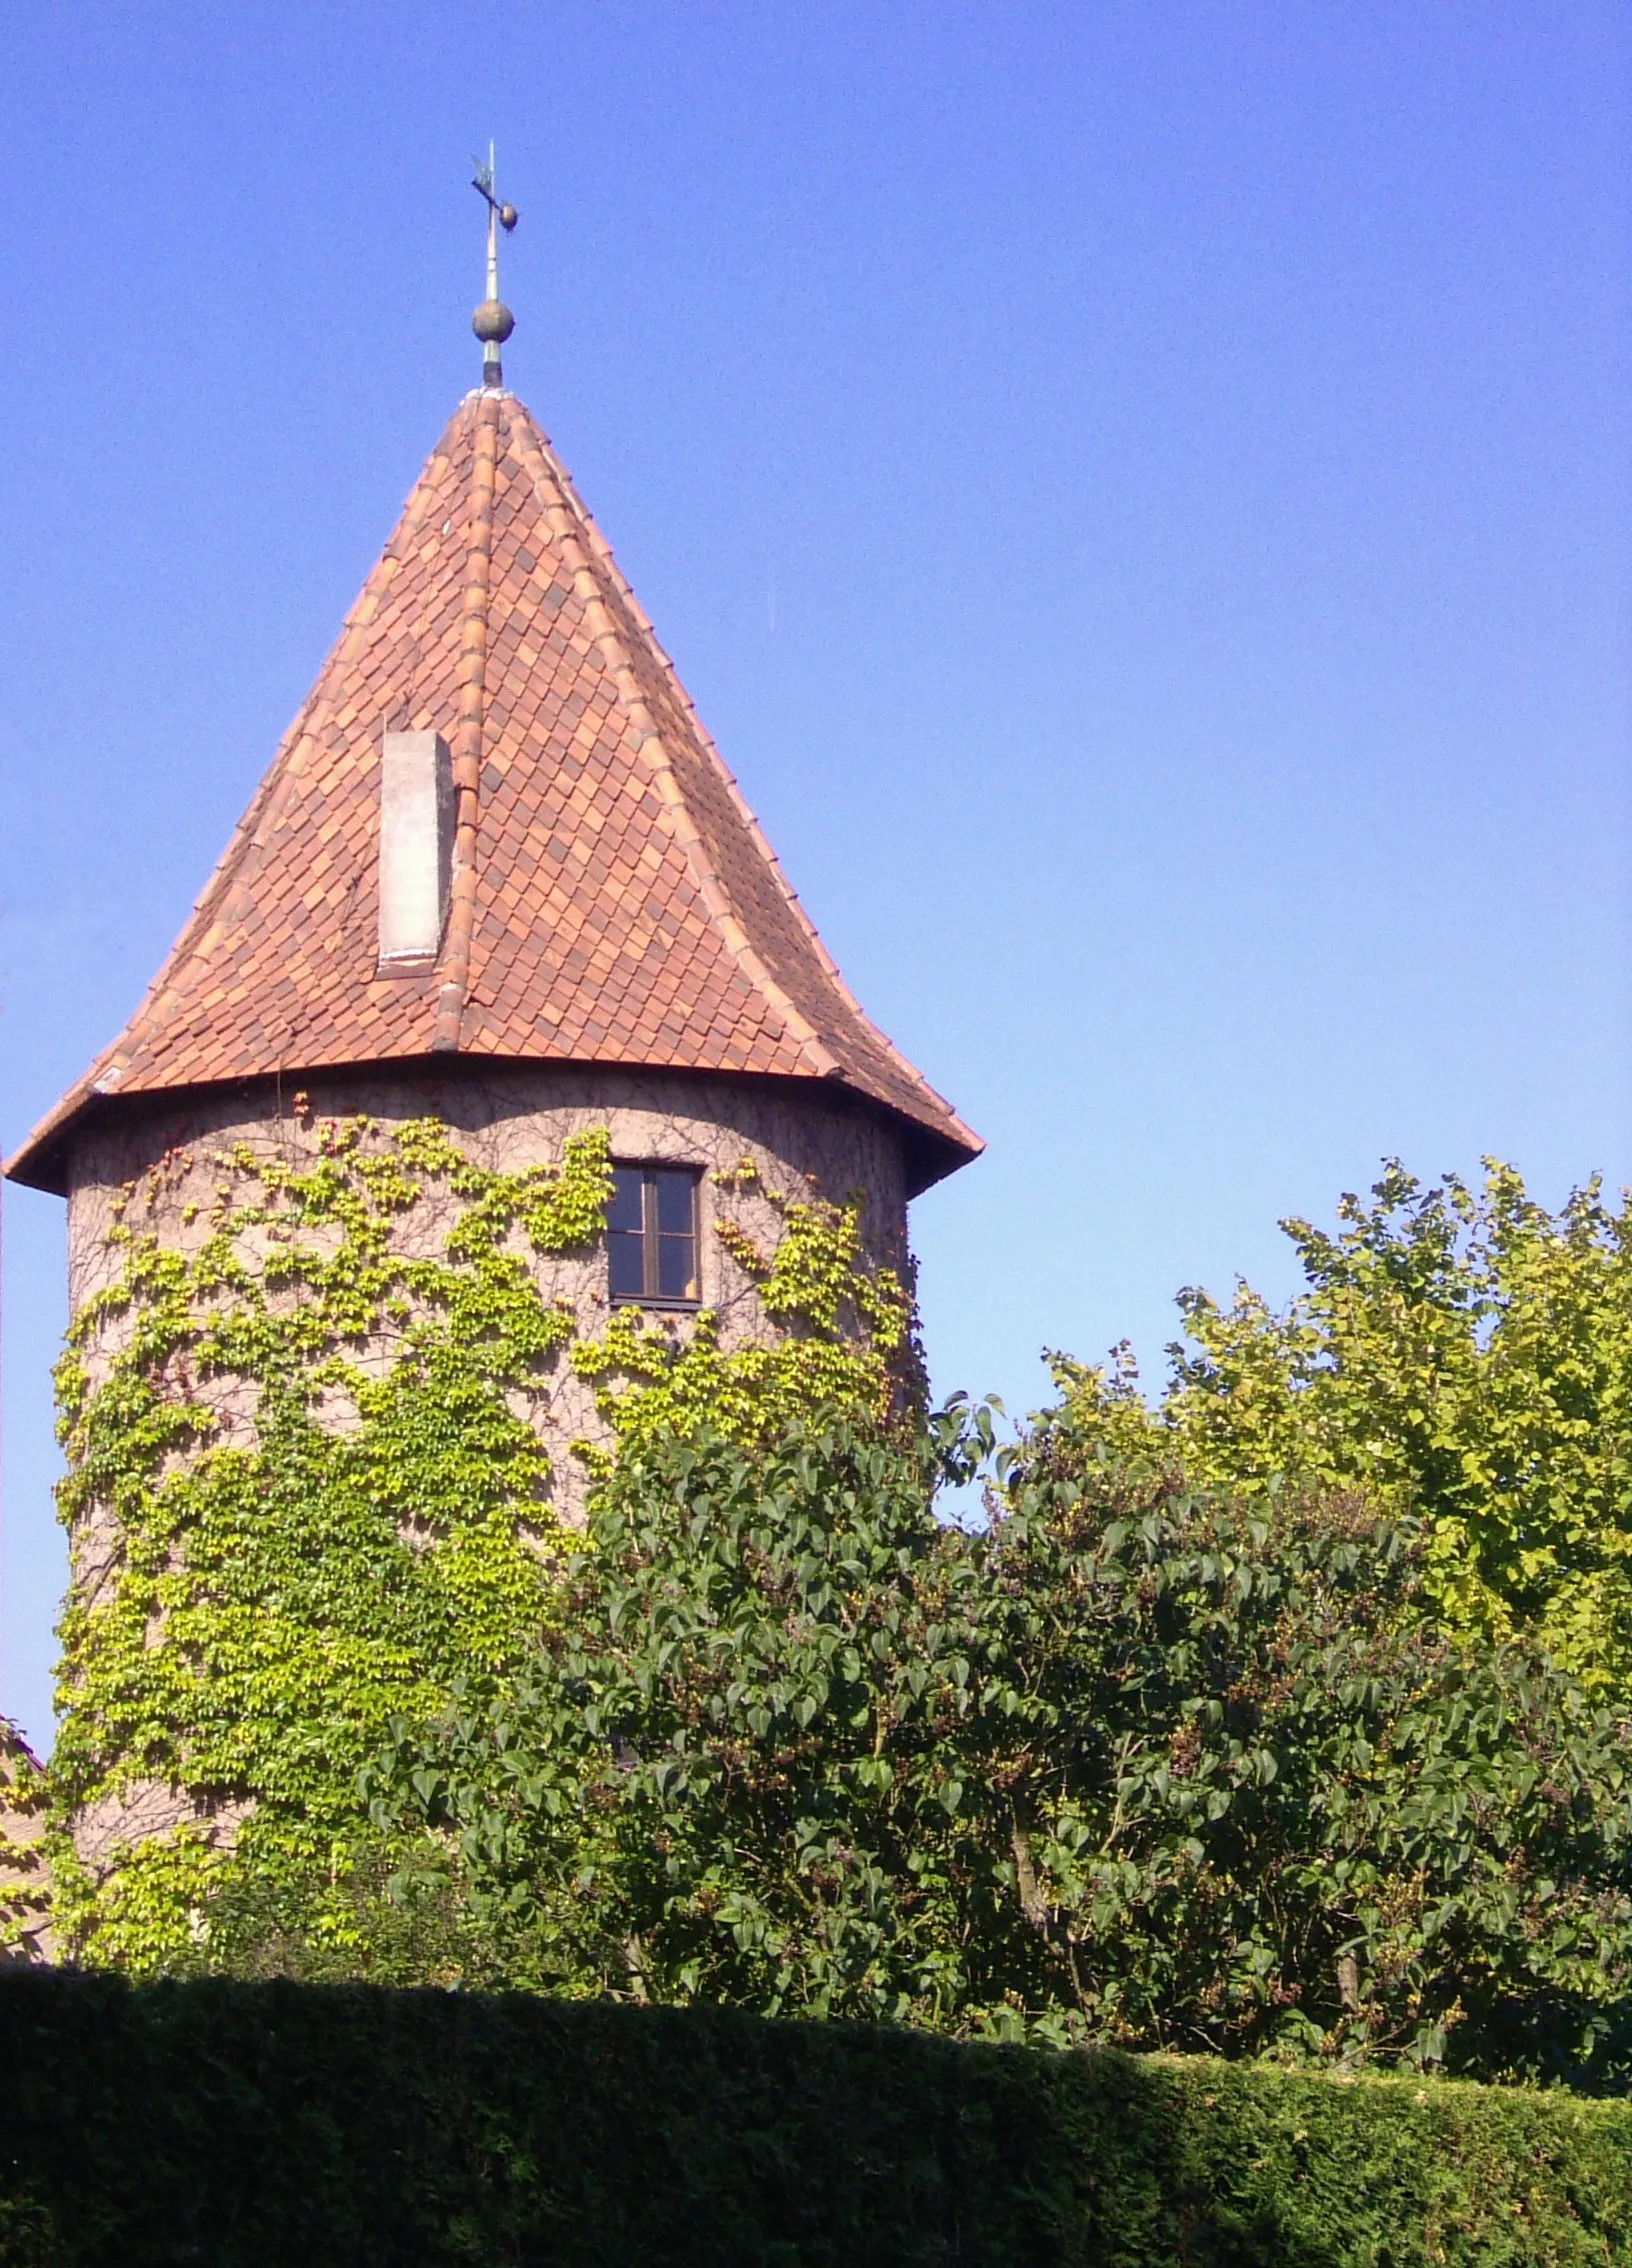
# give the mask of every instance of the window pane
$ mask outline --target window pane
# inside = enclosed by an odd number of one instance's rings
[[[618,1166],[613,1168],[614,1194],[608,1216],[608,1225],[612,1231],[632,1232],[638,1237],[643,1225],[642,1196],[644,1175],[641,1168]]]
[[[687,1300],[696,1296],[694,1273],[694,1239],[689,1235],[665,1235],[659,1237],[659,1297]]]
[[[613,1298],[639,1298],[645,1290],[643,1275],[644,1239],[639,1233],[615,1230],[609,1233],[610,1291]]]
[[[664,1234],[678,1234],[689,1238],[693,1235],[695,1177],[688,1172],[657,1170],[653,1176],[656,1190],[659,1231]]]

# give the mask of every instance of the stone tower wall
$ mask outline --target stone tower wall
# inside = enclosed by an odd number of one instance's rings
[[[73,1155],[68,1214],[70,1303],[73,1311],[119,1276],[124,1254],[108,1241],[123,1191],[137,1187],[125,1222],[175,1250],[196,1250],[210,1233],[209,1215],[220,1173],[212,1154],[238,1144],[298,1168],[316,1160],[316,1123],[363,1114],[385,1133],[408,1119],[435,1114],[478,1165],[505,1171],[559,1161],[569,1135],[605,1125],[616,1162],[688,1165],[704,1173],[699,1203],[701,1305],[718,1311],[722,1348],[769,1342],[778,1334],[760,1305],[755,1282],[714,1231],[716,1217],[727,1217],[768,1254],[781,1234],[781,1218],[766,1191],[786,1201],[818,1196],[838,1203],[860,1195],[864,1234],[872,1257],[904,1271],[907,1261],[905,1170],[900,1136],[882,1115],[801,1084],[737,1081],[688,1074],[546,1066],[468,1070],[440,1078],[413,1074],[317,1075],[249,1093],[137,1104],[80,1138]],[[589,1387],[558,1362],[541,1428],[555,1471],[558,1509],[569,1518],[581,1512],[583,1484],[567,1443],[602,1434]],[[605,1245],[581,1255],[528,1258],[543,1296],[572,1304],[581,1336],[598,1335],[609,1312]],[[452,1216],[426,1204],[404,1217],[402,1235],[415,1251],[436,1248]],[[761,1187],[719,1192],[708,1176],[752,1160]],[[230,1432],[246,1422],[226,1385],[217,1398]],[[689,1316],[660,1310],[662,1323],[683,1333]],[[297,1116],[297,1090],[310,1107]]]
[[[210,1213],[222,1175],[216,1154],[238,1144],[300,1170],[316,1161],[321,1122],[361,1114],[379,1123],[382,1138],[407,1119],[436,1115],[477,1164],[504,1171],[559,1161],[568,1135],[606,1126],[615,1162],[684,1164],[703,1171],[698,1212],[701,1304],[718,1311],[723,1349],[773,1341],[778,1330],[762,1309],[754,1281],[716,1233],[715,1218],[726,1217],[768,1255],[781,1235],[782,1217],[764,1192],[789,1200],[861,1198],[864,1236],[873,1258],[906,1269],[906,1174],[900,1135],[883,1115],[807,1083],[737,1081],[693,1074],[549,1067],[500,1067],[478,1072],[463,1064],[444,1076],[426,1072],[315,1075],[232,1093],[132,1102],[81,1136],[73,1152],[69,1196],[70,1297],[74,1311],[120,1276],[126,1255],[108,1236],[122,1212],[125,1224],[173,1249],[196,1250],[210,1233]],[[553,1359],[535,1418],[551,1460],[556,1510],[569,1521],[582,1517],[586,1478],[568,1443],[606,1437],[589,1384],[575,1376],[563,1351]],[[141,1781],[86,1807],[75,1824],[79,1856],[98,1871],[116,1858],[118,1848],[200,1816],[183,1790]],[[599,1336],[609,1316],[608,1264],[604,1241],[583,1255],[527,1258],[543,1295],[573,1306],[581,1337]],[[74,1594],[93,1607],[121,1566],[121,1538],[110,1506],[89,1509],[69,1539]],[[254,1442],[254,1396],[237,1381],[198,1381],[197,1396],[215,1409],[219,1441]],[[456,1215],[429,1198],[402,1216],[402,1250],[435,1251]],[[718,1190],[707,1176],[752,1160],[760,1185]],[[115,1317],[86,1352],[93,1379],[123,1326]],[[229,1806],[213,1820],[213,1837],[230,1842],[243,1807]],[[655,1310],[666,1328],[690,1330],[689,1314]],[[320,1422],[346,1423],[345,1409],[320,1407]]]

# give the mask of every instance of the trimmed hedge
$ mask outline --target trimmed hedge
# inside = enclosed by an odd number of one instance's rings
[[[768,2023],[729,2013],[338,1987],[202,1982],[133,1987],[112,1976],[14,1971],[0,1976],[0,2262],[7,2268],[127,2268],[200,2262],[215,2268],[435,2268],[442,2263],[549,2263],[551,2268],[841,2268],[1075,2264],[1127,2268],[1632,2262],[1632,2105],[1458,2083],[1342,2082],[1250,2065],[964,2045],[892,2028]]]

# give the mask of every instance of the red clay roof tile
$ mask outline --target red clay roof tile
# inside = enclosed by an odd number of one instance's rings
[[[265,1075],[420,1058],[439,1046],[484,1059],[593,1061],[818,1079],[855,1090],[915,1130],[919,1185],[974,1156],[982,1145],[864,1015],[844,985],[549,443],[514,397],[489,391],[466,397],[425,467],[329,658],[164,967],[128,1027],[30,1137],[8,1171],[41,1187],[62,1187],[64,1136],[93,1101]],[[379,736],[399,726],[442,730],[453,752],[459,797],[454,908],[439,968],[423,977],[376,982]]]

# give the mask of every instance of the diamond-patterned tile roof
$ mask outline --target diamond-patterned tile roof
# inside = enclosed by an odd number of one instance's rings
[[[15,1179],[61,1189],[66,1134],[99,1099],[456,1052],[485,1059],[634,1065],[834,1081],[905,1121],[919,1187],[975,1156],[981,1143],[865,1016],[839,976],[547,439],[513,395],[486,388],[462,402],[412,490],[397,527],[177,943],[129,1025],[28,1140],[9,1168]],[[440,730],[453,750],[457,810],[452,911],[438,967],[415,976],[377,974],[378,776],[384,730]]]

